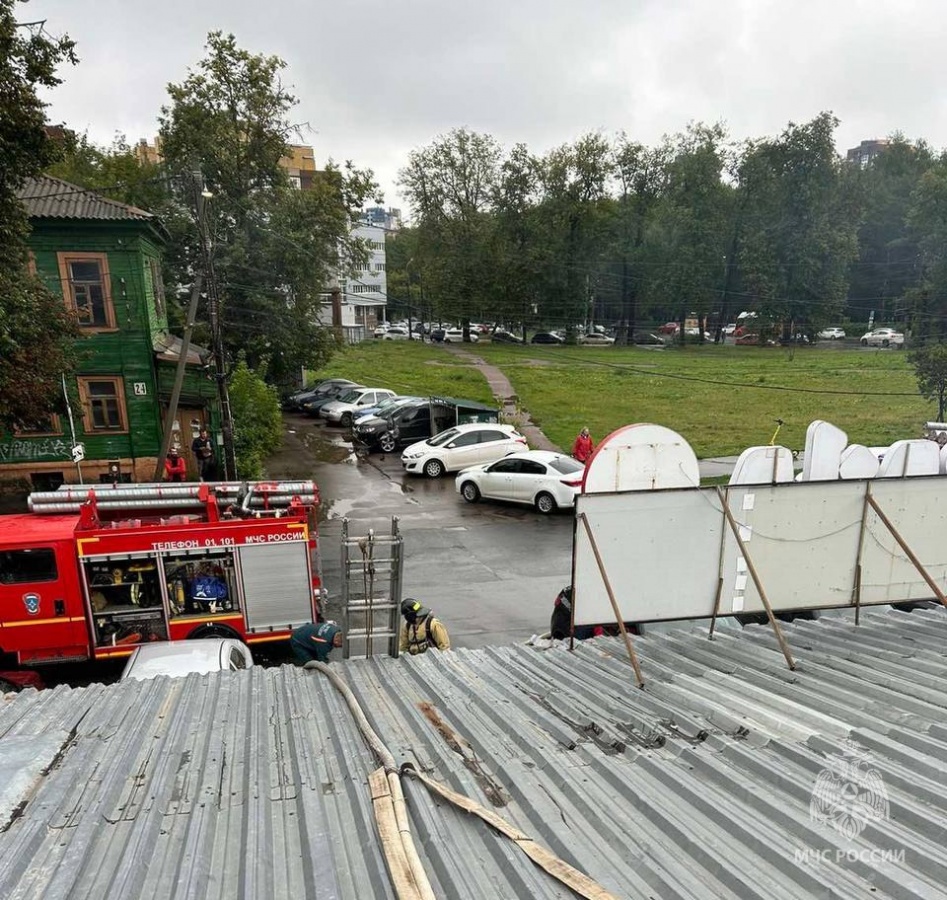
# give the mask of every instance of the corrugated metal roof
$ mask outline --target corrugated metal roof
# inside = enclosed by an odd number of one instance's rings
[[[58,218],[88,220],[126,220],[155,221],[155,217],[147,211],[103,197],[96,193],[50,176],[40,176],[27,180],[17,194],[27,211],[30,218]]]
[[[392,753],[501,815],[620,897],[947,897],[947,785],[947,711],[944,612],[868,611],[857,629],[848,618],[784,626],[799,666],[790,673],[768,629],[719,630],[715,641],[690,628],[635,639],[647,685],[637,690],[621,642],[604,637],[569,650],[512,646],[334,663]],[[323,675],[288,667],[24,694],[0,703],[0,761],[34,743],[34,768],[19,768],[21,787],[0,797],[0,897],[392,897],[372,817],[367,777],[375,765],[340,696]],[[454,898],[562,898],[571,894],[483,823],[434,798],[418,781],[404,781],[416,841],[438,896]],[[35,759],[49,770],[37,777]]]

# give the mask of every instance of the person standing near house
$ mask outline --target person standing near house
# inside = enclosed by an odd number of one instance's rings
[[[192,451],[197,463],[200,482],[214,480],[216,468],[213,444],[206,428],[202,428],[198,436],[192,441]]]
[[[583,427],[576,438],[572,450],[572,456],[581,463],[586,464],[592,455],[594,450],[594,444],[587,427]]]
[[[165,473],[166,480],[173,482],[184,482],[186,479],[186,467],[185,460],[181,457],[177,448],[172,446],[169,451],[164,463]]]

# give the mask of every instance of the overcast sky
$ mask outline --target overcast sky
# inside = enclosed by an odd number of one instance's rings
[[[940,0],[590,0],[580,3],[555,0],[334,0],[32,0],[19,10],[20,20],[46,18],[50,33],[67,33],[77,41],[80,65],[64,72],[65,83],[50,94],[50,117],[105,143],[118,131],[132,141],[153,136],[168,82],[179,82],[201,57],[208,30],[233,32],[242,48],[280,56],[289,64],[284,76],[300,100],[296,120],[307,124],[300,142],[314,145],[317,162],[348,160],[374,171],[389,205],[403,205],[395,181],[411,150],[460,125],[491,134],[506,147],[521,141],[538,154],[590,131],[624,132],[649,145],[695,121],[723,121],[736,139],[778,133],[788,121],[804,121],[829,108],[840,118],[839,150],[900,130],[910,138],[924,137],[937,148],[947,145],[943,59],[947,45],[947,4]]]

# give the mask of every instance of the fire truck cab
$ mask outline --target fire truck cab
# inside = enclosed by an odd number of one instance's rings
[[[317,620],[320,588],[314,509],[318,496],[311,481],[293,496],[278,484],[265,486],[261,505],[225,503],[226,494],[206,485],[145,486],[91,489],[72,515],[57,512],[70,503],[31,503],[32,513],[0,517],[0,652],[25,665],[126,656],[146,642],[217,636],[236,637],[250,645],[287,639],[295,626]],[[133,509],[135,518],[119,518]]]

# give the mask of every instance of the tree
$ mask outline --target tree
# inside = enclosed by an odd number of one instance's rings
[[[58,86],[57,68],[64,63],[75,64],[74,43],[67,37],[51,38],[40,24],[19,26],[14,15],[15,0],[0,0],[0,96],[3,102],[0,117],[0,291],[0,423],[10,428],[38,421],[56,408],[61,374],[72,367],[75,328],[62,303],[29,274],[27,245],[28,221],[21,199],[26,180],[39,174],[56,159],[56,147],[45,134],[45,105],[38,96],[38,89]]]
[[[846,295],[848,267],[857,253],[857,230],[861,214],[860,199],[850,168],[840,160],[835,150],[834,133],[839,121],[827,112],[802,125],[790,124],[779,137],[749,144],[737,169],[739,197],[737,203],[743,215],[739,263],[744,282],[757,299],[760,311],[782,325],[783,337],[788,337],[793,323],[826,321],[837,316]]]
[[[668,146],[666,142],[657,148],[651,149],[621,134],[614,151],[614,166],[619,185],[619,195],[615,203],[612,236],[618,256],[618,277],[620,281],[620,303],[619,324],[615,342],[621,345],[632,343],[639,310],[640,285],[644,282],[639,271],[647,224],[655,204],[664,191],[666,183]]]
[[[416,213],[419,255],[415,262],[423,273],[425,292],[434,299],[434,315],[462,320],[466,332],[471,316],[481,314],[495,268],[491,260],[492,204],[496,189],[501,152],[493,137],[456,128],[427,147],[411,152],[407,166],[400,171],[400,182]]]
[[[164,161],[176,193],[175,202],[161,212],[173,238],[169,258],[172,280],[185,285],[202,262],[203,244],[191,211],[188,189],[196,169],[201,172],[206,190],[213,195],[208,205],[214,268],[221,288],[221,326],[224,342],[232,353],[244,352],[249,367],[267,371],[269,379],[280,384],[289,383],[303,367],[321,368],[334,348],[334,340],[316,320],[330,278],[365,255],[350,231],[376,188],[370,172],[330,164],[315,177],[312,190],[295,191],[280,164],[297,129],[288,119],[297,99],[285,88],[279,76],[286,64],[278,57],[253,54],[238,47],[233,36],[215,32],[208,35],[206,55],[181,83],[168,85],[170,101],[159,117]]]
[[[86,135],[77,135],[67,129],[60,150],[60,158],[47,169],[47,174],[92,190],[117,201],[149,211],[158,212],[168,203],[170,197],[167,183],[160,164],[140,159],[123,135],[117,134],[110,147],[102,148],[90,141]]]
[[[911,143],[896,133],[880,154],[874,157],[866,168],[857,174],[865,204],[864,218],[858,232],[859,256],[852,264],[847,306],[849,315],[859,321],[866,321],[873,310],[879,322],[895,321],[899,316],[910,312],[904,306],[904,298],[919,286],[923,275],[919,239],[924,235],[909,228],[907,221],[913,198],[923,175],[935,164],[930,149],[923,141]]]
[[[947,340],[947,237],[947,158],[943,154],[919,179],[912,196],[908,216],[911,232],[917,241],[920,254],[921,272],[920,282],[910,294],[914,307],[914,337],[922,341]]]
[[[609,187],[614,174],[613,154],[608,141],[600,134],[587,134],[574,143],[556,148],[542,159],[540,173],[541,195],[536,213],[537,229],[543,252],[540,287],[544,300],[539,314],[547,321],[558,322],[566,327],[569,340],[573,339],[576,325],[587,322],[594,306],[609,225]]]
[[[428,316],[428,305],[424,290],[423,276],[419,262],[420,258],[417,228],[406,226],[386,235],[386,253],[387,313],[390,320],[395,321],[410,316],[423,319]]]
[[[537,232],[536,200],[539,188],[540,162],[530,154],[525,145],[517,144],[501,165],[494,201],[495,210],[494,249],[493,256],[496,262],[494,301],[491,319],[494,323],[503,322],[511,327],[519,323],[525,343],[527,325],[538,313],[541,299],[539,286],[542,268],[541,259],[541,240]]]
[[[920,346],[910,352],[909,359],[914,366],[919,389],[922,396],[929,400],[936,400],[938,404],[938,422],[944,422],[947,408],[947,346],[943,343],[931,343]]]
[[[688,314],[695,314],[700,324],[698,341],[702,341],[708,315],[719,302],[722,285],[732,190],[723,180],[726,163],[725,130],[720,126],[694,125],[668,145],[666,154],[664,191],[653,205],[644,246],[649,259],[648,293],[652,302],[673,310],[681,323],[680,340],[685,340],[683,321]]]

